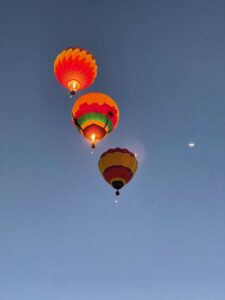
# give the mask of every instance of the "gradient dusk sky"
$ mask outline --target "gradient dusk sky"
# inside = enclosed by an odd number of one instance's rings
[[[0,300],[225,300],[225,0],[172,0],[124,1],[64,0],[22,1],[2,1],[0,9],[1,62],[0,75],[0,132],[1,136],[0,165]],[[53,71],[54,59],[61,50],[71,46],[76,46],[88,49],[96,58],[99,67],[96,82],[78,95],[93,91],[103,92],[114,98],[120,109],[120,119],[116,131],[99,143],[93,155],[88,143],[79,134],[71,122],[71,110],[74,101],[56,80]],[[97,167],[99,155],[110,147],[126,147],[138,154],[139,168],[134,178],[121,192],[118,208],[115,203],[115,192],[102,178]],[[188,142],[194,142],[196,147],[189,147]]]

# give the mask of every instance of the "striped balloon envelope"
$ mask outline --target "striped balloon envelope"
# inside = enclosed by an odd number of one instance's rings
[[[113,99],[109,96],[102,93],[93,92],[91,93],[85,94],[78,98],[74,105],[72,109],[72,119],[73,123],[80,133],[88,139],[91,143],[93,148],[95,148],[95,144],[105,137],[115,129],[118,123],[119,117],[119,109],[117,105]]]
[[[116,195],[119,195],[119,190],[125,186],[133,177],[136,172],[138,165],[137,159],[133,153],[126,149],[122,148],[114,148],[108,150],[101,155],[98,164],[99,169],[103,177],[116,191]]]
[[[92,54],[86,50],[81,48],[67,48],[60,53],[56,58],[54,64],[54,73],[58,81],[73,94],[77,91],[85,89],[93,83],[97,75],[97,66],[96,61]]]

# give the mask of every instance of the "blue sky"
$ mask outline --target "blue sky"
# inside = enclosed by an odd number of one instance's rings
[[[0,205],[0,300],[115,300],[225,300],[225,186],[225,141],[224,137],[225,105],[225,4],[223,0],[157,1],[27,1],[2,3],[0,12],[1,56],[0,81],[0,132],[1,136]],[[73,103],[65,89],[58,84],[53,73],[53,63],[58,52],[70,46],[85,47],[95,55],[99,68],[98,76],[94,84],[84,92],[98,91],[108,94],[115,99],[120,109],[121,115],[117,130],[100,143],[92,156],[89,146],[73,127],[71,120],[71,110]],[[97,163],[101,153],[111,147],[127,147],[138,154],[139,170],[130,184],[122,190],[118,208],[114,205],[115,198],[114,191],[103,180],[97,169]],[[189,141],[194,141],[197,145],[191,149],[187,146]]]

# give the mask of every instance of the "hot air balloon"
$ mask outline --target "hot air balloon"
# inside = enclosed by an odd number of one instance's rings
[[[116,191],[116,195],[120,195],[119,190],[131,180],[135,173],[137,169],[138,165],[137,159],[133,153],[126,149],[120,148],[114,148],[108,150],[101,155],[98,165],[100,171],[103,177]]]
[[[92,148],[95,148],[95,144],[114,130],[117,125],[119,117],[119,110],[114,100],[110,97],[102,93],[93,92],[91,93],[85,94],[78,98],[73,107],[72,112],[72,119],[74,124],[81,134],[91,141]]]
[[[70,91],[72,95],[77,91],[85,89],[93,83],[97,75],[97,66],[96,61],[92,54],[87,51],[87,50],[79,48],[67,48],[60,53],[56,58],[54,64],[54,72],[57,79],[62,85]]]

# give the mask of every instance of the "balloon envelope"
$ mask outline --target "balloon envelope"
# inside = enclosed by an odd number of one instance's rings
[[[96,61],[92,54],[85,49],[77,48],[67,48],[60,53],[56,58],[54,64],[54,73],[58,81],[73,94],[74,93],[79,90],[83,90],[89,86],[93,83],[97,75],[97,66]]]
[[[119,109],[117,105],[113,99],[107,95],[100,93],[95,92],[83,95],[77,99],[73,107],[72,112],[72,119],[74,124],[82,135],[92,142],[92,146],[95,147],[95,143],[99,141],[110,133],[114,130],[118,123],[119,117]]]
[[[98,165],[101,173],[103,177],[111,186],[117,190],[116,194],[119,195],[119,190],[131,180],[136,172],[138,165],[137,159],[133,153],[126,149],[122,148],[114,148],[108,150],[101,155]]]

